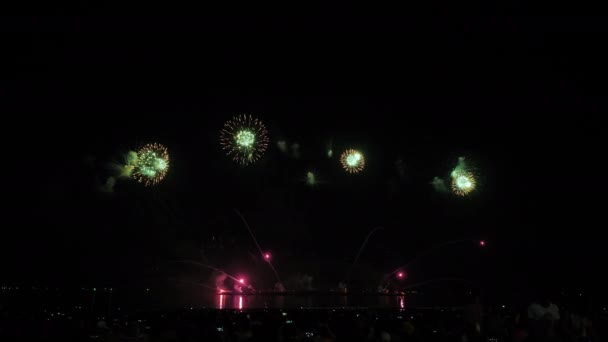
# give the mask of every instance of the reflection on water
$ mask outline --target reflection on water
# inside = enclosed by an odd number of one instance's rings
[[[225,298],[226,296],[222,294],[218,294],[220,295],[217,295],[218,299],[216,308],[221,309],[223,309],[225,306]]]
[[[318,294],[313,294],[267,295],[269,294],[247,295],[215,294],[214,307],[218,309],[235,309],[242,310],[246,309],[301,308],[326,308],[331,307],[360,308],[364,307],[368,308],[405,309],[405,296],[399,296],[352,295]]]
[[[218,294],[217,296],[216,304],[215,308],[220,309],[237,309],[241,310],[246,309],[244,296],[241,295],[237,296],[226,295],[222,294]]]

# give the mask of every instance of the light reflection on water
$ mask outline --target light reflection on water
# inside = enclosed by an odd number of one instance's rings
[[[331,307],[360,308],[364,307],[369,308],[405,309],[405,296],[379,296],[351,295],[347,296],[343,295],[310,295],[306,294],[296,295],[243,295],[215,294],[214,307],[217,309],[235,309],[242,310],[246,309],[283,308],[318,308]]]
[[[218,299],[216,308],[220,309],[224,309],[225,305],[225,295],[221,294],[216,296],[218,297]]]

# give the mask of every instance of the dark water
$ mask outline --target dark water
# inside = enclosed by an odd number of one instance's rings
[[[324,291],[278,294],[241,294],[235,293],[221,294],[205,289],[185,287],[164,292],[163,300],[157,302],[160,307],[182,307],[228,309],[257,309],[324,308],[367,308],[390,309],[411,309],[423,307],[454,307],[466,305],[470,299],[460,293],[445,290],[420,292],[416,291],[410,291],[402,295],[386,295],[371,293],[352,292],[347,294],[336,292]]]
[[[254,309],[267,308],[271,309],[310,308],[372,308],[395,309],[405,309],[406,305],[406,296],[359,295],[311,294],[291,294],[289,295],[215,295],[207,300],[204,306],[219,309]]]
[[[333,292],[309,292],[278,294],[240,294],[236,293],[222,294],[207,290],[181,289],[182,290],[164,292],[163,300],[154,301],[159,307],[188,308],[247,309],[281,309],[304,308],[359,308],[382,309],[410,309],[432,307],[459,307],[468,303],[467,297],[457,296],[452,293],[438,292],[408,292],[402,295],[384,295],[373,293],[357,293],[353,292],[348,294]]]
[[[207,308],[235,310],[258,309],[283,309],[306,308],[314,309],[327,308],[358,308],[381,309],[412,309],[424,307],[448,307],[461,306],[467,302],[452,295],[446,295],[442,293],[416,293],[408,293],[404,295],[386,295],[355,293],[344,294],[332,292],[273,294],[220,294],[206,289],[184,288],[174,289],[160,288],[125,290],[117,289],[110,291],[104,288],[97,291],[87,289],[63,291],[59,290],[13,291],[0,294],[0,302],[6,305],[22,308],[49,307],[76,307],[82,310],[103,312],[107,311],[194,308]]]

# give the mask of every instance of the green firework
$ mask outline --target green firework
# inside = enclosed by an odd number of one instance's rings
[[[457,195],[462,196],[467,195],[476,189],[476,181],[475,174],[468,170],[468,169],[462,156],[459,160],[458,164],[450,174],[452,179],[451,187],[453,192]]]
[[[232,157],[235,161],[243,165],[249,164],[255,162],[266,150],[269,141],[266,128],[260,120],[256,119],[249,115],[239,115],[224,124],[224,128],[220,131],[220,141],[228,156]]]
[[[347,149],[349,150],[344,151],[340,159],[343,167],[347,172],[352,173],[357,173],[361,171],[365,166],[365,159],[362,153],[356,150],[352,149]]]
[[[148,186],[157,184],[165,178],[169,168],[169,157],[167,148],[161,144],[154,143],[146,145],[139,150],[136,155],[136,158],[133,163],[133,177],[139,182]]]

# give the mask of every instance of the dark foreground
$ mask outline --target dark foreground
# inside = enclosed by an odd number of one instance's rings
[[[69,312],[58,312],[46,310],[38,313],[3,310],[0,317],[0,341],[20,341],[24,340],[43,341],[453,341],[458,342],[485,341],[600,341],[605,339],[606,313],[590,315],[562,310],[560,319],[556,321],[534,321],[527,318],[526,309],[514,310],[507,308],[484,308],[481,317],[477,306],[445,309],[379,310],[362,308],[340,309],[245,310],[188,309],[175,311],[165,311],[122,313],[113,318],[95,315],[77,309]]]

